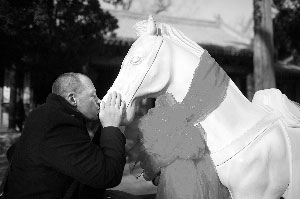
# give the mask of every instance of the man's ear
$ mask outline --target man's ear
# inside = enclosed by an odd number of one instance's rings
[[[77,105],[77,103],[76,98],[74,93],[69,93],[67,97],[67,99],[71,105],[76,107]]]

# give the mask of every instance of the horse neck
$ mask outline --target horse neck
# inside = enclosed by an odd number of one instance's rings
[[[261,108],[250,102],[239,90],[234,83],[230,80],[226,93],[226,96],[223,102],[204,120],[200,124],[204,129],[207,137],[207,142],[208,146],[212,152],[218,151],[224,147],[229,144],[234,140],[239,137],[248,130],[252,128],[257,122],[268,114]]]
[[[170,62],[170,66],[171,74],[169,84],[167,90],[167,92],[172,94],[176,100],[178,102],[182,102],[188,91],[192,81],[195,70],[198,66],[199,62],[199,58],[192,53],[174,44],[170,44],[169,47],[173,49],[168,52],[172,52],[172,62]]]
[[[205,131],[208,145],[211,151],[217,150],[227,145],[253,126],[266,115],[265,111],[259,107],[251,103],[241,92],[234,83],[230,80],[226,91],[226,95],[223,102],[200,123]],[[166,43],[166,47],[171,48],[165,51],[168,52],[170,57],[164,56],[161,57],[172,61],[162,63],[169,63],[169,69],[171,73],[167,88],[167,92],[172,94],[177,102],[182,102],[188,92],[192,82],[196,68],[198,67],[200,60],[198,56],[173,43]]]

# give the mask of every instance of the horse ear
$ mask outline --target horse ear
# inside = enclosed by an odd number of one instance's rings
[[[150,15],[148,19],[149,20],[145,20],[137,22],[134,26],[135,31],[138,37],[142,35],[156,35],[157,31],[156,25],[154,19],[153,21],[153,17]]]
[[[156,25],[152,16],[150,15],[149,14],[148,21],[147,34],[152,35],[156,35],[157,31]]]

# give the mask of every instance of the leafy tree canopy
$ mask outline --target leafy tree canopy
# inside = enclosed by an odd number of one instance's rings
[[[33,85],[37,92],[42,91],[52,83],[54,78],[60,73],[68,71],[81,71],[82,66],[88,63],[91,58],[101,52],[103,41],[103,36],[111,32],[117,28],[117,19],[101,9],[100,5],[98,0],[28,0],[24,1],[16,0],[0,0],[0,42],[3,52],[0,56],[0,63],[1,67],[8,67],[14,64],[20,69],[25,69],[33,72]]]
[[[299,38],[300,32],[300,0],[274,0],[274,3],[279,12],[278,13],[274,20],[274,37],[275,47],[277,50],[277,56],[279,60],[288,59],[294,63],[300,65],[300,36]]]

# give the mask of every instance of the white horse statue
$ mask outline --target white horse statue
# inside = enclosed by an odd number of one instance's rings
[[[214,164],[221,183],[229,189],[232,199],[277,199],[281,197],[288,199],[300,198],[300,109],[298,105],[290,100],[277,89],[268,89],[256,92],[252,102],[247,99],[223,70],[206,51],[179,31],[167,24],[160,23],[157,27],[151,15],[148,20],[137,23],[136,28],[139,37],[133,44],[123,61],[120,71],[112,86],[108,92],[115,91],[119,92],[126,103],[126,113],[123,121],[128,124],[133,120],[137,104],[146,97],[157,97],[166,93],[170,93],[179,104],[189,98],[190,114],[199,117],[193,120],[193,125],[202,129]]]

